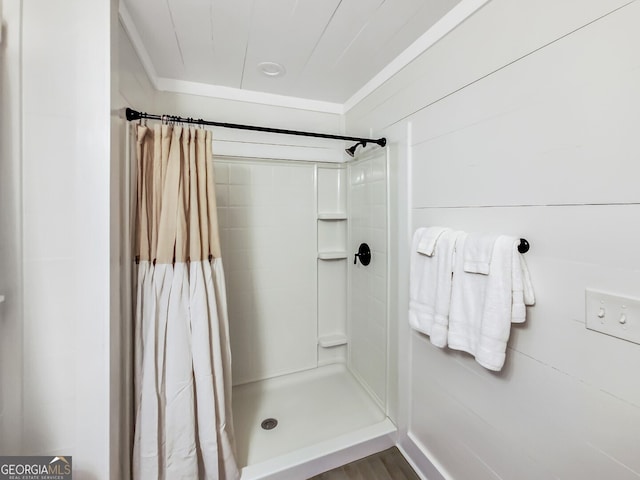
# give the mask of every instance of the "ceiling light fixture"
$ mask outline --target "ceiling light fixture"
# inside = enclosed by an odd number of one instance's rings
[[[274,62],[260,62],[258,66],[259,71],[266,76],[271,77],[278,77],[283,76],[286,72],[284,66],[278,63]]]

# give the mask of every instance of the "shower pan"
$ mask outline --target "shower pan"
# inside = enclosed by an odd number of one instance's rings
[[[243,479],[302,479],[393,445],[395,428],[387,417],[387,158],[385,149],[377,149],[345,164],[216,157],[215,165],[221,240],[227,284],[233,375],[233,409],[237,455]],[[369,247],[370,264],[353,263],[354,257],[365,242]]]

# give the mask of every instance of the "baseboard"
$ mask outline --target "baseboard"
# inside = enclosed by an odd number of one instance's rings
[[[397,447],[410,465],[422,480],[453,480],[442,467],[437,464],[429,453],[427,448],[418,441],[409,433],[401,436],[398,440]]]

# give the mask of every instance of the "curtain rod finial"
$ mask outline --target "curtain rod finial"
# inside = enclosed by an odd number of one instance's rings
[[[128,121],[132,121],[141,119],[142,117],[140,113],[140,112],[133,110],[132,109],[127,107],[125,111],[126,118]]]

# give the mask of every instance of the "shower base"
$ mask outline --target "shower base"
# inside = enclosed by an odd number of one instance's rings
[[[233,408],[238,462],[242,469],[242,480],[252,480],[257,479],[300,480],[387,448],[395,444],[395,427],[366,392],[343,365],[329,365],[315,369],[237,386],[233,390]],[[277,425],[271,429],[262,429],[261,422],[275,418]]]

